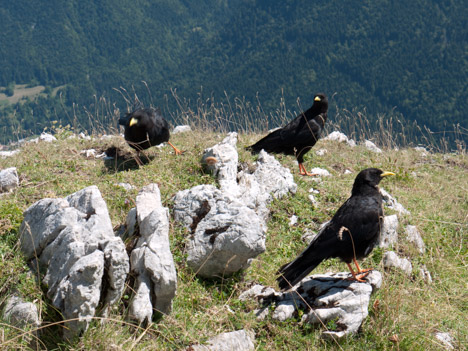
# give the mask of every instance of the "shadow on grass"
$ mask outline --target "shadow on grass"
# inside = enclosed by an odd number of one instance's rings
[[[108,173],[113,173],[130,170],[135,170],[140,168],[140,167],[150,163],[156,156],[149,156],[143,153],[140,154],[140,158],[141,164],[138,163],[138,157],[136,152],[132,152],[120,149],[114,146],[110,146],[105,152],[109,159],[104,160],[104,165]]]

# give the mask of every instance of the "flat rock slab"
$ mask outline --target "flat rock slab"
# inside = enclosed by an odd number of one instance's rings
[[[90,186],[71,195],[64,199],[41,199],[26,210],[20,229],[20,245],[26,259],[33,269],[39,268],[43,272],[42,281],[47,288],[47,295],[55,307],[60,310],[65,321],[64,337],[70,339],[80,334],[87,329],[89,323],[96,314],[97,305],[103,306],[99,315],[106,316],[110,306],[121,297],[129,269],[129,260],[123,241],[114,235],[106,204],[96,186]]]
[[[240,299],[257,298],[262,307],[256,313],[264,318],[267,313],[272,310],[272,318],[282,321],[298,316],[298,310],[304,311],[300,323],[318,324],[325,326],[328,321],[334,320],[337,327],[336,330],[326,330],[321,335],[326,338],[341,338],[350,333],[356,333],[364,320],[368,315],[368,306],[372,292],[381,287],[382,275],[377,271],[373,271],[365,278],[367,283],[362,283],[345,279],[350,277],[349,273],[342,272],[333,274],[314,275],[305,279],[291,290],[284,292],[278,292],[271,288],[257,285],[240,295]]]
[[[253,331],[239,330],[238,331],[223,333],[216,336],[210,339],[203,345],[191,345],[186,351],[248,351],[255,350],[255,344],[254,346],[255,339]]]

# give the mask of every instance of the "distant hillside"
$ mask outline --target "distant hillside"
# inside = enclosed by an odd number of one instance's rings
[[[379,114],[401,115],[406,119],[437,132],[451,130],[454,123],[468,129],[468,56],[467,6],[462,0],[447,1],[421,0],[410,2],[384,0],[343,2],[339,1],[317,2],[305,1],[285,2],[234,0],[207,1],[159,0],[117,0],[107,4],[88,0],[63,2],[59,1],[18,0],[4,4],[0,10],[0,63],[0,86],[11,88],[12,84],[43,85],[50,88],[65,85],[61,95],[62,102],[51,96],[13,105],[0,100],[0,143],[12,138],[12,131],[28,130],[36,133],[56,119],[77,116],[83,129],[89,127],[88,117],[82,108],[92,106],[96,97],[106,96],[109,102],[124,107],[123,97],[112,88],[133,89],[148,104],[164,105],[173,88],[180,97],[196,100],[203,90],[202,97],[224,98],[225,92],[231,97],[245,97],[247,101],[260,101],[266,113],[277,109],[283,97],[287,106],[297,110],[297,97],[303,107],[308,107],[312,94],[321,90],[331,96],[331,115],[337,109],[365,111],[373,119]],[[148,83],[152,98],[148,96],[143,80]],[[168,109],[174,109],[177,105],[170,99]]]

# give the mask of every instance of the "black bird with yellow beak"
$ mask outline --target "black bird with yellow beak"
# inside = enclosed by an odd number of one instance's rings
[[[119,124],[125,127],[124,136],[129,146],[136,150],[138,155],[143,150],[145,150],[153,146],[166,142],[175,150],[175,154],[179,155],[183,153],[169,142],[170,135],[168,122],[163,117],[159,110],[152,108],[140,108],[119,119]]]
[[[338,210],[330,221],[317,236],[313,239],[309,245],[296,259],[280,268],[277,279],[282,290],[292,287],[298,283],[324,260],[331,258],[339,258],[346,263],[354,280],[361,282],[371,269],[361,269],[357,261],[369,255],[375,246],[379,242],[383,219],[382,196],[378,187],[379,182],[385,177],[396,174],[389,172],[385,172],[376,168],[369,168],[360,172],[355,179],[351,196]],[[350,263],[353,262],[356,268],[356,273]]]
[[[299,115],[285,126],[272,132],[253,145],[246,148],[254,154],[259,153],[262,149],[269,153],[279,153],[296,156],[299,166],[299,171],[301,175],[313,176],[314,174],[307,172],[303,164],[304,160],[304,156],[316,143],[319,138],[327,119],[328,99],[324,93],[319,93],[314,96],[314,104],[307,110]]]

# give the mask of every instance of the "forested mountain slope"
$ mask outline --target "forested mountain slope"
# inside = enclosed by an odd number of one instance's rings
[[[3,142],[13,139],[12,131],[26,129],[37,133],[52,121],[73,113],[86,128],[88,116],[83,112],[83,106],[90,108],[97,97],[104,96],[121,107],[125,101],[112,89],[122,87],[130,90],[133,85],[140,95],[147,90],[141,81],[147,82],[155,104],[163,104],[163,95],[170,95],[173,88],[181,98],[196,99],[201,90],[207,95],[222,99],[225,93],[232,97],[244,97],[249,101],[260,100],[266,112],[277,109],[282,96],[290,108],[297,109],[296,100],[299,96],[302,107],[309,107],[312,94],[322,90],[331,97],[331,114],[335,109],[366,110],[370,119],[380,114],[402,114],[405,119],[427,126],[434,131],[453,130],[454,123],[468,129],[468,54],[467,5],[462,0],[442,1],[429,0],[403,1],[330,1],[204,0],[196,1],[170,0],[60,1],[17,0],[3,4],[0,9],[0,63],[0,83],[10,94],[15,84],[43,85],[49,88],[64,86],[55,98],[50,92],[34,100],[26,100],[13,105],[1,100],[0,127]]]

